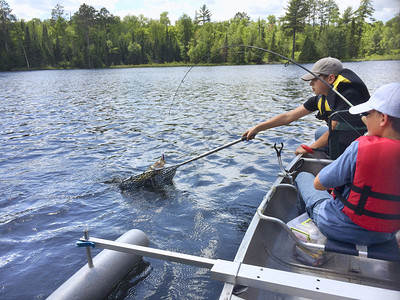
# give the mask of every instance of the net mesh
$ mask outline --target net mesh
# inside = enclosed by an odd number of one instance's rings
[[[132,189],[145,186],[153,188],[162,188],[163,186],[172,184],[172,180],[176,172],[177,168],[186,164],[194,161],[216,152],[235,144],[240,142],[244,140],[244,138],[241,138],[224,145],[197,156],[193,158],[176,165],[164,168],[166,162],[163,154],[161,158],[155,163],[145,172],[141,174],[133,176],[123,180],[120,184],[120,188],[125,190]]]
[[[120,188],[124,190],[129,190],[142,187],[158,188],[162,188],[166,185],[172,185],[172,180],[174,176],[179,165],[173,166],[157,170],[150,170],[138,175],[132,176],[128,178],[123,180],[120,184]]]

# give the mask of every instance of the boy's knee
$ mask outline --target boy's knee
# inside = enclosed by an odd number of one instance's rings
[[[311,182],[313,184],[315,177],[313,174],[306,172],[302,172],[298,174],[295,180],[295,181],[298,185],[302,183],[307,184],[309,184]]]
[[[299,193],[297,203],[298,214],[300,215],[306,211],[306,202],[304,198],[303,197],[307,195],[307,188],[308,190],[311,184],[312,186],[315,177],[313,174],[306,172],[302,172],[297,175],[297,176],[295,180],[295,184],[297,188]]]
[[[326,126],[321,126],[323,127],[318,128],[315,132],[314,136],[315,140],[318,140],[323,134],[329,130],[330,129]]]

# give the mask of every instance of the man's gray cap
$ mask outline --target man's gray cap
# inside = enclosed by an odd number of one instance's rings
[[[336,77],[343,69],[342,63],[338,59],[330,57],[326,57],[319,60],[314,64],[311,70],[311,72],[312,72],[318,76],[323,75],[327,75],[334,74]],[[303,76],[300,78],[306,81],[309,81],[315,78],[312,74],[308,73]]]

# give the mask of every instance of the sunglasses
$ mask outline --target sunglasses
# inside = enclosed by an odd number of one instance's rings
[[[372,110],[370,111],[365,112],[359,114],[362,116],[367,116],[373,112],[374,111],[375,111],[379,114],[384,115],[384,114],[380,112],[375,110]]]

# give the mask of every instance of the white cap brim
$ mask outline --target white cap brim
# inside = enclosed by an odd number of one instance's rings
[[[350,107],[349,112],[354,115],[366,112],[373,110],[373,109],[370,105],[369,101],[366,102],[352,107]]]

